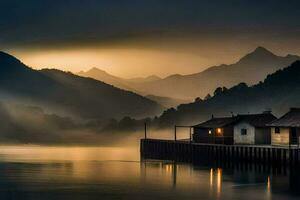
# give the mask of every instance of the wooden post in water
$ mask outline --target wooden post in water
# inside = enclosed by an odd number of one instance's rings
[[[177,135],[176,130],[177,132],[177,126],[175,124],[174,131],[174,138],[175,142],[177,139]]]
[[[192,143],[192,127],[190,127],[190,132],[189,133],[190,139],[190,143]]]
[[[147,125],[148,124],[144,123],[144,136],[146,140],[147,138]]]

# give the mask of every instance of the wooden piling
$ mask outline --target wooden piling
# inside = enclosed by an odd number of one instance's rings
[[[213,162],[224,165],[231,164],[235,164],[239,165],[243,163],[247,165],[258,164],[265,166],[275,165],[278,166],[292,165],[299,164],[300,157],[299,148],[289,148],[270,146],[242,145],[205,144],[191,143],[190,141],[146,139],[141,139],[140,150],[140,154],[143,159],[152,159],[173,160],[183,162],[211,163]]]

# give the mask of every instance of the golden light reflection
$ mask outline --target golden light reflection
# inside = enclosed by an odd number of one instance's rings
[[[166,164],[165,167],[165,169],[168,174],[172,173],[173,169],[173,166],[170,164]]]
[[[268,176],[267,179],[267,195],[268,199],[271,199],[271,183],[270,176]]]
[[[130,160],[134,161],[138,160],[139,154],[135,148],[108,147],[56,147],[52,147],[33,145],[22,145],[18,146],[0,146],[0,152],[6,155],[1,158],[6,161],[29,162],[38,162],[45,161],[43,162],[64,161],[68,161],[72,162],[77,161],[84,161],[95,160],[99,161],[108,160]]]
[[[211,167],[210,172],[210,187],[212,190],[213,184],[213,170]]]
[[[219,196],[221,194],[222,186],[222,170],[223,169],[219,168],[217,170],[217,195]]]

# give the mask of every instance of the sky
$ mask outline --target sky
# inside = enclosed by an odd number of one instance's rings
[[[35,68],[57,68],[68,71],[77,72],[91,68],[97,67],[115,75],[128,78],[155,74],[162,77],[177,73],[184,74],[199,72],[210,66],[235,62],[242,56],[259,46],[263,46],[280,55],[293,54],[300,54],[300,1],[294,0],[211,0],[207,1],[197,0],[25,0],[0,0],[0,50],[8,52],[16,56],[26,64]]]

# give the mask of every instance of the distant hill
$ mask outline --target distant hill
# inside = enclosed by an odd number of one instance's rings
[[[250,85],[255,84],[264,79],[268,75],[284,67],[289,65],[300,58],[299,56],[292,55],[282,56],[278,56],[262,47],[258,47],[252,52],[240,59],[237,63],[229,65],[223,65],[211,67],[199,73],[188,75],[172,75],[166,78],[154,81],[144,83],[130,84],[131,87],[144,94],[149,94],[158,96],[162,96],[180,99],[188,99],[192,100],[196,97],[203,97],[214,91],[214,89],[220,86],[231,87],[241,82],[244,82]]]
[[[158,81],[162,79],[161,78],[155,75],[151,75],[149,76],[144,78],[140,77],[136,78],[126,79],[126,81],[134,83],[145,83],[154,81]]]
[[[150,99],[158,103],[166,108],[169,108],[174,107],[174,108],[181,104],[190,102],[189,101],[185,100],[169,98],[170,97],[163,97],[151,95],[147,95],[146,98]]]
[[[125,116],[129,116],[138,118],[142,117],[151,116],[157,114],[161,111],[162,107],[153,101],[132,92],[125,91],[99,81],[90,78],[86,78],[62,71],[49,69],[40,71],[31,69],[12,56],[0,51],[0,94],[2,98],[8,98],[30,104],[38,105],[49,109],[53,109],[85,118],[121,118]]]
[[[94,67],[87,71],[82,71],[78,73],[79,76],[88,77],[101,81],[114,86],[122,89],[131,91],[135,92],[139,92],[134,88],[130,86],[133,84],[146,83],[148,82],[161,80],[160,79],[158,76],[153,75],[143,78],[142,77],[127,79],[118,77],[110,74],[103,70]]]
[[[160,126],[170,126],[176,124],[192,125],[208,119],[213,115],[216,116],[230,116],[231,114],[244,113],[259,113],[265,110],[272,109],[274,114],[278,116],[289,110],[290,107],[300,107],[300,61],[296,61],[289,66],[270,75],[262,82],[253,86],[249,87],[244,83],[238,84],[227,90],[219,88],[215,91],[215,95],[209,99],[188,104],[183,104],[177,107],[179,109],[169,109],[154,122]]]
[[[149,82],[158,81],[162,79],[157,76],[153,75],[148,77],[142,78],[138,78],[126,79],[115,76],[110,74],[103,70],[96,68],[91,68],[90,70],[86,71],[82,71],[77,74],[80,76],[85,77],[89,77],[106,83],[111,85],[125,90],[130,91],[143,95],[147,94],[147,92],[141,92],[135,89],[136,86],[141,84],[141,85],[145,84]],[[181,104],[189,102],[190,101],[167,97],[157,96],[149,94],[149,95],[144,96],[147,98],[156,102],[161,105],[165,107],[165,108],[176,107]]]
[[[131,91],[135,91],[135,89],[130,87],[126,80],[116,76],[114,76],[108,73],[103,70],[96,68],[91,68],[90,70],[86,71],[82,71],[78,73],[79,76],[88,77],[101,81],[114,86],[122,89]]]

